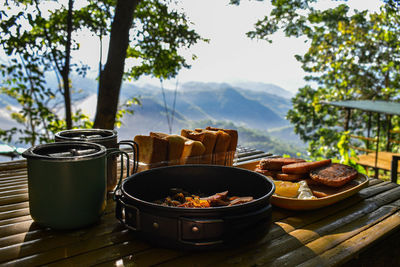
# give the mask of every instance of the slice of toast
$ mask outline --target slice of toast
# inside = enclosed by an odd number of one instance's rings
[[[206,130],[215,131],[223,131],[231,136],[230,141],[227,151],[226,160],[225,165],[232,166],[233,164],[234,157],[236,150],[238,142],[238,134],[237,130],[231,129],[226,129],[208,126],[207,128],[206,126]]]
[[[202,158],[203,152],[204,154],[205,149],[204,145],[199,141],[192,140],[190,139],[186,139],[184,146],[183,152],[181,156],[181,164],[193,164],[200,163]]]
[[[199,141],[204,145],[205,149],[201,162],[201,163],[206,164],[211,164],[212,162],[212,156],[215,144],[217,139],[217,135],[215,132],[203,130],[201,131],[195,131],[184,129],[181,130],[181,135],[189,139]]]
[[[174,134],[172,135],[156,132],[150,132],[150,136],[157,137],[164,139],[168,141],[168,158],[167,156],[168,165],[177,165],[181,162],[180,161],[183,151],[185,144],[185,138],[179,135]]]
[[[139,162],[150,165],[152,164],[156,165],[156,164],[160,165],[166,162],[167,160],[168,145],[168,141],[162,138],[156,137],[157,136],[136,135],[133,140],[138,144],[139,150]]]
[[[225,165],[225,162],[230,141],[231,138],[230,135],[223,131],[219,130],[220,131],[216,131],[217,135],[217,138],[216,143],[214,147],[213,154],[213,163],[219,165]]]

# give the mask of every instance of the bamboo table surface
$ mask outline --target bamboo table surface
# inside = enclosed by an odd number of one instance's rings
[[[400,224],[400,185],[371,178],[369,186],[350,198],[322,209],[311,211],[291,211],[273,207],[271,227],[267,233],[263,234],[253,243],[235,244],[233,248],[214,251],[194,252],[174,250],[152,246],[136,238],[135,233],[125,228],[114,216],[115,204],[110,197],[105,213],[97,224],[87,228],[71,231],[57,231],[41,227],[34,223],[29,214],[26,161],[16,161],[0,164],[0,266],[35,266],[39,265],[62,266],[221,266],[335,266],[344,264],[350,266],[359,263],[373,266],[378,262],[384,266],[387,262],[400,264],[398,255]]]

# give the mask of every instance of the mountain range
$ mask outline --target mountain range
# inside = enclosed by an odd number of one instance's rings
[[[196,123],[200,121],[232,123],[236,127],[253,129],[266,133],[271,132],[270,136],[274,136],[278,139],[283,138],[289,138],[293,143],[302,144],[293,133],[293,129],[285,118],[286,113],[291,107],[291,101],[292,93],[276,85],[260,83],[239,83],[235,84],[221,83],[189,82],[178,86],[177,90],[148,84],[140,85],[125,82],[121,90],[120,102],[136,97],[140,100],[141,105],[133,106],[134,115],[126,114],[122,120],[122,126],[117,130],[120,139],[129,139],[138,134],[147,134],[151,131],[171,133],[180,133],[181,128],[193,128]],[[97,98],[97,80],[79,77],[73,77],[72,81],[74,90],[75,108],[77,107],[92,118],[94,117]],[[4,115],[6,112],[1,112],[0,121],[0,129],[6,129],[14,123]],[[6,106],[15,106],[14,102],[6,97],[0,96],[0,108],[4,111]],[[54,87],[54,81],[48,79],[49,85]]]
[[[121,99],[138,96],[141,102],[141,106],[134,107],[134,115],[123,117],[123,126],[119,131],[128,131],[129,135],[136,134],[144,134],[150,131],[156,131],[169,132],[168,117],[173,122],[171,126],[171,133],[179,133],[180,129],[187,127],[194,121],[206,120],[217,121],[226,121],[233,122],[234,124],[264,131],[289,125],[284,116],[291,106],[290,98],[286,98],[263,91],[259,91],[223,83],[224,84],[190,82],[182,85],[177,91],[169,89],[163,89],[152,86],[124,89]]]

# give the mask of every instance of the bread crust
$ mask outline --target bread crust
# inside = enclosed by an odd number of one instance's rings
[[[174,134],[168,134],[157,132],[150,132],[150,136],[155,137],[161,138],[168,141],[168,155],[167,162],[168,160],[168,165],[177,165],[180,163],[181,155],[182,155],[185,143],[185,138],[182,136]]]
[[[225,165],[226,153],[227,153],[231,137],[230,136],[230,135],[223,131],[217,131],[217,138],[216,143],[214,149],[213,157],[213,162],[218,165]]]
[[[232,166],[238,142],[238,134],[237,130],[233,129],[228,129],[213,127],[209,126],[205,128],[207,129],[206,130],[217,132],[222,131],[228,134],[230,137],[228,146],[226,150],[225,162],[224,164],[228,166]]]
[[[196,164],[200,163],[201,159],[201,157],[204,153],[205,149],[204,145],[199,141],[188,139],[187,139],[184,144],[183,152],[182,152],[180,164]]]
[[[181,131],[181,135],[187,138],[194,140],[199,141],[204,145],[205,149],[204,153],[202,157],[202,163],[207,164],[211,164],[212,162],[212,156],[215,145],[217,139],[217,135],[215,132],[201,129],[201,131],[195,130],[197,131],[194,131],[186,129],[182,129]]]
[[[136,135],[133,140],[138,144],[139,150],[139,162],[147,164],[155,164],[166,163],[168,156],[168,141],[162,138],[154,136]]]
[[[229,134],[231,138],[230,141],[229,148],[228,146],[228,151],[236,151],[238,140],[238,134],[237,130],[232,129],[228,129],[218,128],[209,126],[205,128],[207,129],[205,130],[217,131],[221,130]]]
[[[358,172],[350,166],[338,163],[334,163],[327,166],[321,167],[310,172],[310,178],[322,184],[332,187],[340,187],[344,185],[358,176]]]

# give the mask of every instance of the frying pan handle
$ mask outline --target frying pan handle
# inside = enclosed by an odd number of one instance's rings
[[[183,244],[193,245],[198,246],[206,246],[215,245],[223,243],[223,239],[220,239],[224,233],[224,219],[200,219],[180,217],[178,221],[178,240]]]
[[[123,224],[128,228],[135,231],[140,230],[140,212],[138,208],[132,205],[130,205],[126,203],[122,200],[121,195],[120,189],[113,195],[115,196],[116,204],[116,218]]]
[[[266,206],[249,213],[232,216],[226,216],[219,219],[209,219],[209,220],[190,218],[185,218],[181,217],[178,222],[178,238],[181,243],[190,245],[201,246],[207,246],[220,244],[224,242],[223,238],[229,236],[240,234],[244,229],[253,227],[255,223],[261,221],[270,217],[272,208],[270,204]]]
[[[135,141],[131,140],[123,140],[118,143],[118,146],[123,145],[127,145],[131,147],[133,154],[133,167],[132,174],[137,172],[138,168],[139,156],[139,147],[137,143]]]

